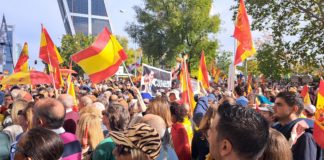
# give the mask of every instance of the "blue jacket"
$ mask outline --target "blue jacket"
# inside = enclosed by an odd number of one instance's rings
[[[313,131],[313,129],[311,125],[309,127],[311,128],[305,130],[305,133],[297,139],[297,141],[292,147],[293,159],[296,160],[322,160],[322,151],[318,145],[315,142],[312,135]],[[301,120],[305,120],[307,122],[305,123],[311,124],[310,120],[306,120],[302,118],[299,118],[283,126],[279,123],[273,127],[283,134],[286,138],[288,141],[291,136],[291,133],[292,129],[297,122]]]
[[[201,120],[205,114],[209,106],[208,103],[208,97],[206,96],[202,97],[198,100],[198,101],[194,110],[193,116],[193,120],[197,126],[199,125]]]

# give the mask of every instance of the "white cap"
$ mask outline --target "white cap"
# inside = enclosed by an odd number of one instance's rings
[[[312,114],[314,114],[316,111],[316,107],[314,105],[310,104],[311,105],[305,105],[304,109],[311,113]]]

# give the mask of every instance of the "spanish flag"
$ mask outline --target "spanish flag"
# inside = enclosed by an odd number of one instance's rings
[[[41,41],[40,45],[40,49],[39,58],[43,60],[46,63],[54,67],[59,67],[59,63],[60,65],[63,61],[56,47],[50,37],[47,31],[43,25],[42,26]]]
[[[29,59],[28,52],[28,44],[25,42],[22,50],[18,60],[14,69],[15,74],[16,73],[21,71],[23,72],[27,72],[28,70],[28,57]]]
[[[220,82],[219,81],[221,70],[218,68],[216,71],[215,75],[214,76],[214,82],[216,83]]]
[[[234,61],[234,65],[236,65],[242,62],[247,58],[253,55],[256,51],[253,44],[251,32],[249,22],[248,17],[243,0],[240,0],[240,3],[236,20],[234,35],[238,42],[238,47],[237,45],[236,53]]]
[[[74,84],[72,80],[72,76],[70,73],[67,79],[67,87],[68,85],[67,90],[67,94],[71,95],[73,98],[74,105],[73,108],[74,111],[78,111],[78,107],[76,99],[75,89],[74,88]]]
[[[324,80],[322,79],[321,79],[319,87],[319,89],[317,97],[317,102],[315,116],[314,130],[313,135],[314,139],[319,146],[323,149],[324,149],[324,113]]]
[[[50,73],[52,76],[54,80],[53,84],[54,82],[55,84],[55,88],[58,89],[61,87],[65,86],[64,85],[63,79],[61,74],[60,69],[59,67],[52,67],[49,65],[48,65]]]
[[[182,101],[184,104],[188,104],[190,107],[190,112],[191,114],[194,110],[196,103],[194,100],[194,95],[191,84],[190,77],[188,72],[187,63],[186,65],[186,60],[184,60],[181,67],[180,79],[181,87]]]
[[[201,83],[204,89],[207,90],[209,88],[208,73],[205,60],[204,51],[202,51],[200,61],[198,75],[198,83]]]
[[[9,85],[26,84],[36,85],[39,84],[51,84],[52,82],[51,77],[45,73],[44,72],[34,71],[28,71],[26,72],[18,72],[11,75],[7,77],[2,79],[1,84],[5,85]]]
[[[122,62],[128,58],[122,47],[113,35],[107,30],[106,26],[100,34],[95,41],[90,47],[79,52],[73,55],[72,56],[72,60],[80,66],[90,78],[93,83],[98,83],[115,74],[119,67]]]
[[[305,85],[302,90],[301,94],[300,94],[302,98],[303,96],[304,105],[310,105],[311,103],[310,96],[309,95],[309,91],[307,90],[309,90],[307,85]]]

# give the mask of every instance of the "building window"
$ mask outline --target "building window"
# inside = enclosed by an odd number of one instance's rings
[[[66,19],[64,23],[64,27],[65,27],[67,35],[68,34],[72,34],[71,29],[69,23],[70,22]]]
[[[88,35],[88,18],[73,16],[72,15],[72,19],[76,34],[77,33],[81,33],[79,32],[86,34],[84,35]]]
[[[106,8],[105,7],[104,0],[91,0],[91,9],[92,15],[105,16],[107,16]]]
[[[76,13],[87,14],[88,14],[88,0],[67,0],[70,12]]]
[[[101,33],[104,27],[107,27],[110,32],[110,27],[109,22],[108,20],[96,19],[93,18],[92,21],[92,33],[93,35],[97,35],[97,34]]]

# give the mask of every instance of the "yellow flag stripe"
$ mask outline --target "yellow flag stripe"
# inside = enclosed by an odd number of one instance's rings
[[[120,58],[118,51],[122,49],[123,48],[119,45],[114,44],[114,41],[112,36],[111,39],[102,51],[96,55],[89,57],[78,62],[78,65],[82,66],[82,68],[88,75],[93,74],[100,71],[104,70],[110,66],[116,63]]]

